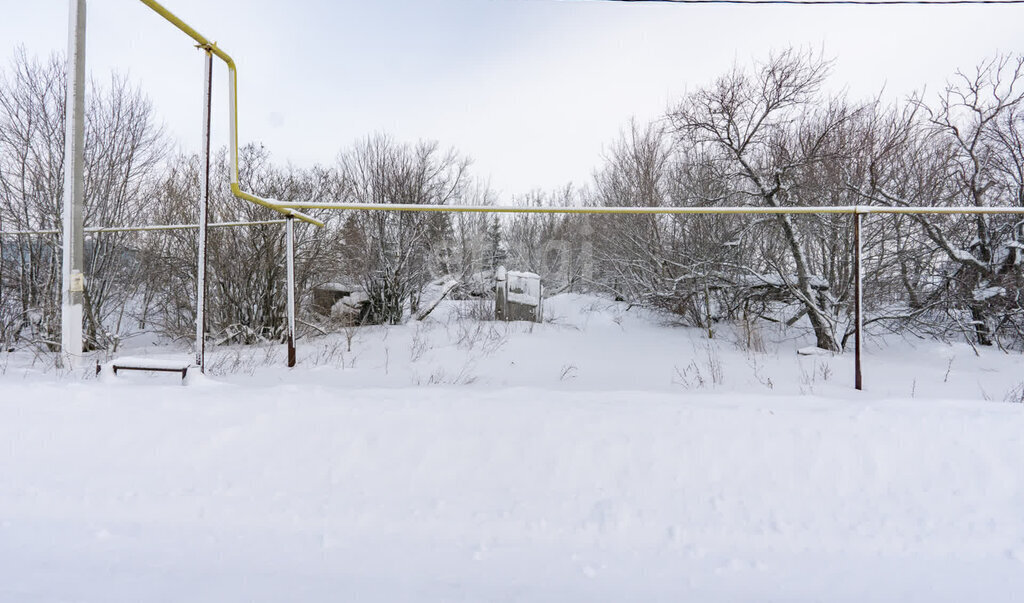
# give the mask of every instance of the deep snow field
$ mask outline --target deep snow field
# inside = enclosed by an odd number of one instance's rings
[[[673,327],[649,312],[588,296],[564,295],[546,301],[546,324],[479,322],[473,302],[447,302],[424,322],[299,339],[299,367],[286,369],[282,346],[214,348],[206,377],[192,372],[185,386],[177,375],[54,370],[51,358],[0,351],[0,601],[1013,601],[1024,595],[1024,357],[962,344],[873,336],[866,341],[865,392],[852,389],[852,355],[797,355],[811,341],[764,328],[752,334]],[[187,349],[140,340],[129,341],[122,355],[187,356]]]

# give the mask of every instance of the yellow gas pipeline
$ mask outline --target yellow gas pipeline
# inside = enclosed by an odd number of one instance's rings
[[[230,190],[234,196],[317,226],[323,226],[322,222],[292,209],[279,207],[278,202],[261,198],[241,190],[239,183],[239,148],[237,128],[237,69],[234,61],[227,53],[157,2],[153,0],[141,0],[141,2],[163,17],[194,40],[200,47],[221,59],[227,66],[229,74],[230,130],[231,175]]]

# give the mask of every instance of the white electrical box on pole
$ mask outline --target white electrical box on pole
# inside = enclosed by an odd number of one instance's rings
[[[86,0],[69,0],[69,39],[66,90],[66,127],[64,173],[64,189],[62,227],[62,303],[61,326],[61,361],[66,360],[69,366],[73,367],[79,364],[83,353],[83,313],[85,283],[83,269],[84,243],[83,223],[84,189],[84,123]]]

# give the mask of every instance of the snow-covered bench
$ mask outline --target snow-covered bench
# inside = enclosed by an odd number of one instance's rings
[[[186,378],[188,369],[194,366],[191,360],[141,357],[122,357],[107,364],[115,376],[120,371],[135,371],[168,372],[181,373],[182,379]],[[98,375],[101,371],[102,365],[97,364],[96,371]]]

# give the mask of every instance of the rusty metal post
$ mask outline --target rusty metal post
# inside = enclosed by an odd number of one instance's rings
[[[205,373],[205,344],[206,322],[207,274],[208,257],[207,234],[209,223],[210,177],[212,80],[212,69],[213,53],[208,47],[205,51],[204,91],[204,110],[202,124],[203,163],[204,169],[201,196],[199,208],[197,287],[196,346],[196,363],[200,371]]]
[[[294,263],[294,238],[293,227],[294,219],[291,215],[286,217],[286,248],[287,296],[287,316],[288,320],[287,331],[287,344],[288,352],[287,367],[294,367],[296,363],[295,334],[295,286]]]
[[[854,250],[855,310],[855,387],[858,391],[863,389],[862,368],[862,342],[863,320],[862,280],[863,276],[862,255],[862,235],[861,231],[863,214],[857,209],[853,215]]]

